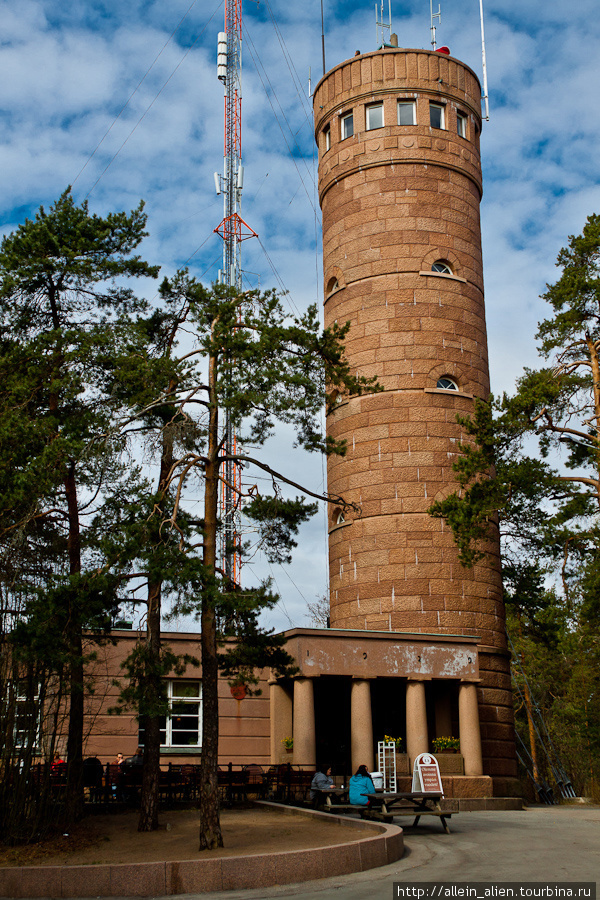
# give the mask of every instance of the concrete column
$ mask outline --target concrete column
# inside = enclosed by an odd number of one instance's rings
[[[464,758],[465,775],[470,775],[474,776],[483,774],[482,756],[476,683],[460,683],[458,701],[459,715],[460,751]]]
[[[406,689],[406,721],[407,749],[411,770],[416,757],[420,754],[428,751],[428,736],[426,706],[425,683],[421,681],[408,681]]]
[[[371,701],[370,681],[365,679],[353,679],[351,685],[351,757],[352,773],[356,771],[359,765],[364,764],[372,772],[374,768],[374,758]]]
[[[272,765],[287,761],[292,756],[286,752],[282,742],[283,738],[293,736],[292,698],[290,693],[276,681],[270,681],[270,760]]]
[[[316,745],[314,699],[313,681],[309,678],[300,677],[293,680],[294,689],[293,702],[293,732],[294,744],[293,759],[294,763],[309,767],[316,765]]]

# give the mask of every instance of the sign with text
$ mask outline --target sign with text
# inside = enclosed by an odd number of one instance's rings
[[[423,753],[416,757],[413,769],[412,792],[434,792],[443,794],[443,788],[438,763],[435,757],[428,753]]]

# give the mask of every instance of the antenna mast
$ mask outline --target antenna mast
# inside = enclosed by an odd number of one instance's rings
[[[380,11],[376,2],[375,7],[376,29],[376,46],[380,49],[386,46],[390,46],[392,22],[391,13],[391,0],[388,0],[388,21],[384,22],[384,0],[381,0]],[[386,42],[384,33],[387,29],[388,35],[388,41]]]
[[[485,120],[489,122],[489,103],[487,77],[486,55],[485,44],[484,26],[483,5],[483,0],[480,0],[480,13],[481,29],[482,51],[483,90],[482,99],[485,105]]]
[[[435,14],[433,11],[433,0],[430,0],[430,20],[431,42],[432,48],[435,52],[437,46],[436,41],[436,27],[434,24],[434,20],[437,19],[439,24],[441,24],[441,7],[438,3],[438,10]]]
[[[226,0],[225,15],[225,31],[218,34],[217,75],[224,85],[225,120],[224,127],[224,160],[223,175],[215,174],[216,191],[224,194],[224,218],[215,230],[223,239],[223,267],[219,276],[220,282],[241,293],[241,241],[258,235],[243,221],[240,214],[243,183],[243,167],[241,163],[241,52],[242,30],[242,0]],[[233,584],[239,584],[240,572],[240,509],[241,484],[240,467],[227,458],[222,468],[220,503],[223,530],[220,553],[220,563],[226,578]],[[229,415],[226,413],[223,455],[230,458],[236,451],[236,441]]]

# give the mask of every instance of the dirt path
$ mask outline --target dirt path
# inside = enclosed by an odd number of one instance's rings
[[[61,865],[81,865],[180,860],[254,854],[325,846],[358,839],[366,835],[350,825],[299,815],[257,808],[221,811],[221,819],[225,848],[215,851],[198,853],[198,812],[194,810],[180,810],[162,813],[160,830],[150,833],[137,833],[138,814],[134,812],[89,817],[83,820],[75,832],[67,836],[57,836],[38,845],[0,850],[0,866]]]

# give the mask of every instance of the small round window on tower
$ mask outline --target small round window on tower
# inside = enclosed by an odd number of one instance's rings
[[[438,379],[436,386],[438,389],[451,390],[458,391],[458,386],[454,380],[446,376],[443,376]]]
[[[448,263],[442,260],[438,260],[433,263],[431,268],[432,272],[452,275],[452,270]]]
[[[328,281],[326,289],[326,293],[329,294],[338,289],[339,287],[339,283],[337,277],[334,276]]]

